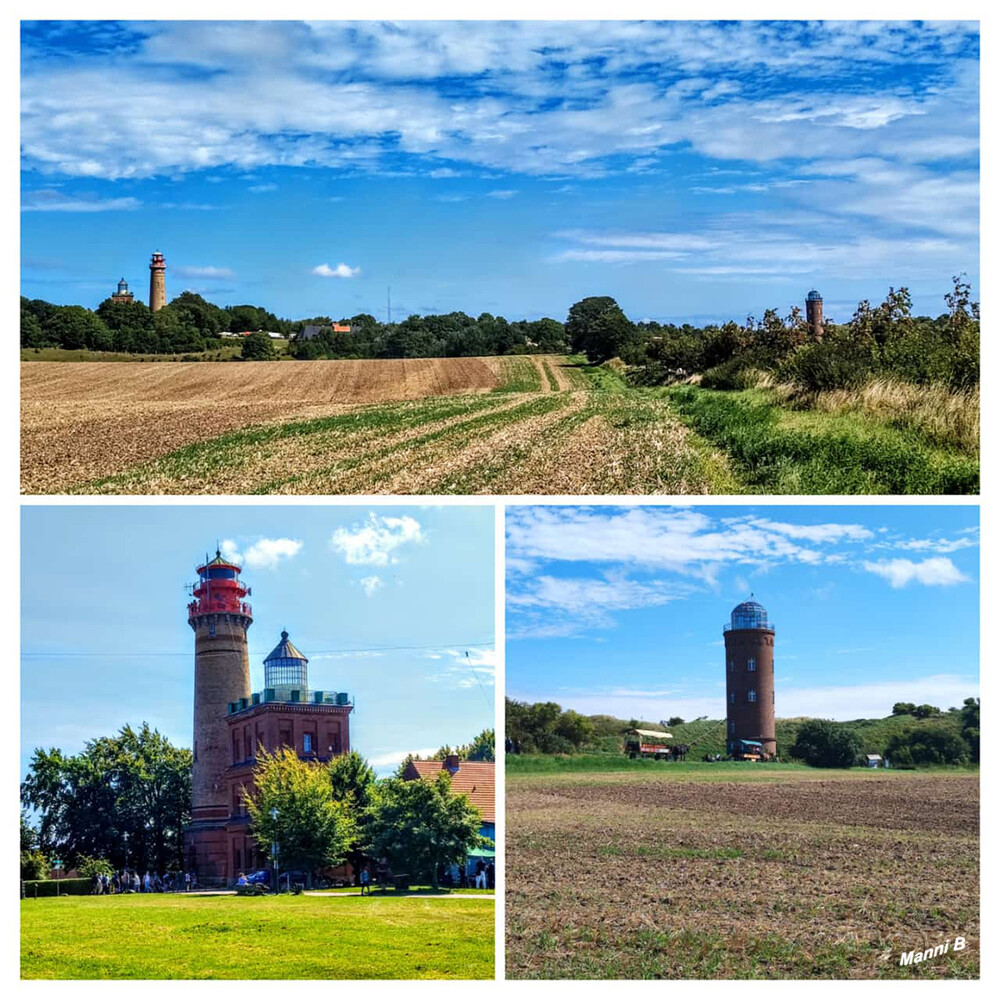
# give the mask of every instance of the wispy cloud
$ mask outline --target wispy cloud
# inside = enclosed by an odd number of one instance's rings
[[[385,585],[381,577],[377,575],[372,575],[361,578],[359,582],[366,596],[370,598],[380,589]]]
[[[212,280],[227,280],[235,278],[235,272],[229,268],[207,265],[209,266],[174,266],[173,272],[182,277]]]
[[[79,195],[72,195],[53,189],[31,191],[23,198],[21,208],[22,212],[65,212],[78,213],[131,211],[139,208],[143,203],[135,197],[98,198]]]
[[[864,569],[887,580],[893,588],[901,588],[913,583],[929,586],[949,586],[970,581],[948,557],[935,557],[919,562],[901,558],[874,562],[864,561]]]

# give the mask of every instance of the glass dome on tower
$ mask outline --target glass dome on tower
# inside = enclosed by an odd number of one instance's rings
[[[750,629],[758,629],[773,630],[773,626],[768,619],[767,611],[761,604],[752,599],[741,603],[732,610],[731,617],[727,630]]]
[[[822,301],[822,297],[819,291],[815,289],[809,291],[806,297],[807,301]]]
[[[299,689],[304,692],[308,690],[307,659],[294,645],[289,639],[288,631],[282,631],[281,640],[264,661],[265,671],[265,687],[274,689],[287,687]]]

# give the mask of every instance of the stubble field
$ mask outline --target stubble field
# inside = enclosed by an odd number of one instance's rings
[[[683,426],[666,404],[629,393],[604,390],[600,376],[562,356],[238,364],[22,364],[22,490],[26,492],[191,494],[198,493],[705,493],[737,488],[721,457]]]
[[[661,771],[516,776],[508,778],[506,859],[507,975],[512,978],[974,978],[979,975],[978,777],[969,773],[832,772],[772,767],[664,764]],[[899,966],[900,953],[941,944],[964,935],[968,947],[917,965]]]

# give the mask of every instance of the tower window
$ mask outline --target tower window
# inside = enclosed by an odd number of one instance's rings
[[[753,688],[747,691],[747,701],[752,703],[757,700],[756,692]]]
[[[734,670],[734,662],[731,658],[729,661],[729,670],[732,671]]]
[[[734,734],[735,732],[735,723],[734,721],[730,721],[729,726],[729,730],[730,734]]]
[[[735,692],[730,692],[729,696],[729,700],[730,704],[735,704]]]
[[[215,624],[214,620],[209,623],[209,636],[213,638],[216,636],[216,631]]]
[[[747,670],[751,672],[756,671],[756,663],[755,658],[752,657],[747,660]]]

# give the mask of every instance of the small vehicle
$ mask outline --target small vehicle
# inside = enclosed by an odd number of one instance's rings
[[[257,885],[270,886],[271,875],[269,869],[264,869],[252,873],[247,876],[247,883],[253,885]]]
[[[762,743],[758,741],[744,740],[736,740],[733,745],[732,759],[736,760],[756,762],[769,760],[771,755],[765,752]]]
[[[626,738],[624,744],[625,753],[632,759],[641,758],[651,758],[657,760],[665,760],[672,757],[672,746],[665,741],[674,739],[670,732],[635,729]]]

